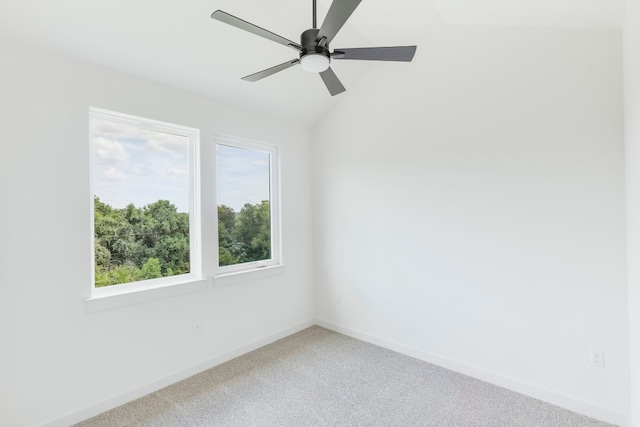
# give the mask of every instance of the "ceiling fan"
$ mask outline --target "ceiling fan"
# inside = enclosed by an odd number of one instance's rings
[[[413,59],[417,46],[405,46],[358,48],[345,48],[335,49],[331,53],[329,45],[362,0],[334,0],[330,7],[321,28],[317,29],[317,15],[316,0],[312,0],[313,28],[304,31],[300,37],[300,43],[297,43],[222,11],[218,10],[212,13],[212,18],[291,48],[299,52],[300,57],[241,78],[246,81],[255,82],[298,64],[306,71],[319,73],[332,97],[346,90],[336,75],[330,67],[331,60],[361,60],[409,62]]]

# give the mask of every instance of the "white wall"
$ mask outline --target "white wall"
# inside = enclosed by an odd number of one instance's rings
[[[311,323],[313,316],[311,260],[310,130],[247,111],[235,109],[201,97],[45,52],[0,37],[0,176],[1,180],[0,243],[0,426],[66,425],[112,405],[272,339],[285,335]],[[214,132],[280,144],[282,158],[283,244],[286,269],[274,277],[93,313],[86,313],[84,299],[89,296],[90,279],[88,106],[93,106],[201,129],[202,155],[214,155],[212,144]],[[202,322],[202,336],[193,335],[194,321]],[[203,219],[204,227],[211,227],[213,218]]]
[[[338,105],[314,130],[314,200],[316,252],[317,312],[322,324],[608,421],[627,423],[629,358],[626,293],[624,155],[623,149],[621,36],[620,32],[449,26],[418,41],[418,51],[413,64],[379,64]],[[605,369],[589,367],[589,350],[605,351]]]
[[[631,371],[630,375],[631,387],[631,400],[630,415],[633,426],[640,426],[640,348],[640,287],[640,264],[638,260],[640,256],[640,2],[636,0],[628,0],[625,17],[624,34],[624,86],[625,128],[627,206],[628,282],[629,280],[628,301],[629,305],[630,347]]]
[[[317,271],[316,312],[326,325],[622,425],[628,409],[628,363],[625,274],[624,178],[620,34],[612,32],[451,27],[418,41],[419,52],[413,64],[382,64],[347,92],[314,133],[314,207]],[[61,425],[206,364],[302,326],[312,318],[309,170],[309,130],[177,90],[48,53],[0,37],[0,345],[0,425],[35,426],[55,420]],[[89,278],[88,105],[200,128],[204,147],[216,132],[282,144],[285,271],[281,276],[90,314],[84,312]],[[625,39],[628,166],[638,161],[638,92],[638,7],[634,0]],[[640,207],[638,167],[629,167],[629,258],[635,259],[640,241],[632,216]],[[606,369],[587,367],[588,349],[605,350]],[[629,267],[631,307],[638,305],[640,273]],[[638,372],[633,372],[632,412],[640,419]],[[191,334],[195,319],[203,324],[203,336]],[[632,310],[631,323],[633,338],[640,326]],[[638,340],[632,339],[632,354],[639,355]]]

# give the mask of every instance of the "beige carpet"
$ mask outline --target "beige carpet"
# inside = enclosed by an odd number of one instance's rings
[[[76,425],[80,427],[171,426],[261,426],[381,426],[522,427],[604,427],[610,425],[480,381],[316,326],[308,329]]]

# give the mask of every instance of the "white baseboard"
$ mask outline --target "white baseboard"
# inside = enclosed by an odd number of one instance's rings
[[[618,413],[610,410],[598,407],[546,389],[495,373],[409,347],[405,345],[372,335],[325,320],[316,319],[317,325],[354,338],[374,344],[405,355],[487,382],[581,414],[609,423],[624,427],[630,427],[627,414]]]
[[[514,379],[435,355],[392,341],[321,319],[303,322],[231,350],[209,360],[179,371],[135,389],[103,401],[44,424],[42,427],[66,427],[87,419],[136,399],[211,368],[312,326],[317,325],[388,349],[444,368],[449,369],[552,404],[600,420],[623,427],[631,427],[627,415],[602,408]]]
[[[179,371],[157,380],[119,395],[89,406],[83,409],[46,423],[41,427],[67,427],[92,417],[158,390],[240,356],[307,328],[316,324],[314,320],[310,320],[279,331],[247,344],[231,350],[209,360]]]

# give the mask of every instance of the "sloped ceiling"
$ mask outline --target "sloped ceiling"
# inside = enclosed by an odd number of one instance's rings
[[[621,29],[624,11],[624,0],[485,0],[433,0],[431,1],[449,24],[521,26],[593,29],[606,29],[610,30]]]
[[[319,77],[294,67],[256,83],[242,82],[241,77],[297,57],[293,50],[210,19],[211,12],[220,9],[295,41],[303,31],[311,27],[311,0],[108,0],[0,0],[0,34],[123,72],[153,80],[239,106],[262,111],[311,126],[336,102],[349,93],[331,97]],[[398,0],[391,2],[383,0],[363,0],[349,22],[333,41],[332,48],[415,44],[420,36],[448,24],[478,25],[517,25],[546,27],[621,29],[625,0]],[[332,67],[348,90],[372,67],[406,67],[412,64],[394,64],[351,61],[333,61]],[[318,20],[321,24],[331,0],[318,0]]]

